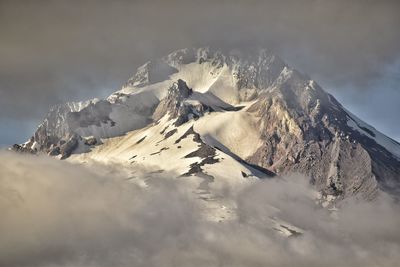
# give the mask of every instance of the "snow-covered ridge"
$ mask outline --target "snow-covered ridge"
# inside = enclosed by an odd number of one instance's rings
[[[152,114],[156,107],[167,95],[168,90],[177,80],[184,80],[194,92],[191,97],[184,101],[185,106],[193,110],[192,114],[199,116],[196,111],[204,106],[213,110],[226,109],[233,109],[232,105],[238,105],[241,101],[256,97],[257,91],[268,87],[281,72],[285,65],[280,59],[262,49],[249,56],[245,56],[235,52],[224,53],[219,50],[207,48],[198,48],[196,49],[184,49],[176,51],[160,59],[150,61],[139,67],[136,73],[121,90],[114,93],[104,100],[95,99],[83,102],[74,102],[56,106],[50,110],[48,115],[35,133],[32,142],[27,142],[26,147],[36,150],[48,149],[49,144],[56,144],[68,139],[74,134],[84,137],[107,138],[124,134],[129,131],[142,128],[152,121]],[[32,147],[33,142],[37,143]]]
[[[347,111],[348,115],[349,113],[349,118],[346,124],[355,130],[356,130],[362,134],[372,139],[378,144],[385,148],[388,151],[394,155],[400,160],[400,144],[394,140],[378,131],[373,127],[363,121],[353,114],[351,112]]]
[[[175,81],[179,79],[183,80],[194,90],[200,92],[204,92],[208,91],[213,93],[218,97],[231,104],[236,104],[243,100],[248,100],[255,95],[255,91],[265,89],[269,87],[287,66],[281,59],[265,50],[255,51],[249,55],[231,51],[225,53],[220,50],[208,48],[184,49],[173,52],[165,57],[147,63],[139,68],[136,73],[121,90],[120,93],[131,94],[143,90],[151,90],[162,99],[165,96],[164,91]]]

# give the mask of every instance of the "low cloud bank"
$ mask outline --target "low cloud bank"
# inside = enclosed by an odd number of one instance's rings
[[[243,189],[238,195],[226,195],[237,204],[237,220],[217,223],[202,219],[202,212],[192,192],[187,192],[178,179],[163,179],[159,177],[149,177],[149,188],[143,188],[126,181],[123,174],[116,169],[110,169],[99,166],[94,170],[47,158],[19,155],[12,153],[0,153],[0,209],[2,213],[0,220],[0,266],[179,266],[397,266],[400,259],[400,207],[384,197],[371,203],[349,202],[333,216],[329,211],[319,208],[314,201],[314,192],[302,178],[294,177],[282,180],[274,179],[260,182]],[[269,219],[275,217],[290,223],[304,230],[302,235],[289,238],[283,237],[269,227]]]

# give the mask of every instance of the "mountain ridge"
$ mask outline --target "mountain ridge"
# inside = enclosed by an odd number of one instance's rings
[[[243,179],[250,175],[257,177],[268,173],[281,175],[294,172],[306,175],[322,194],[335,202],[348,197],[359,196],[365,199],[373,199],[381,191],[396,196],[400,194],[400,144],[380,133],[346,110],[334,97],[323,90],[315,81],[291,68],[278,57],[264,49],[245,54],[234,51],[226,52],[209,48],[179,49],[162,58],[150,61],[141,66],[122,88],[103,100],[93,100],[80,103],[60,105],[53,108],[30,140],[23,145],[14,145],[14,150],[39,151],[62,158],[77,155],[91,155],[96,159],[95,151],[106,144],[105,140],[115,138],[125,140],[132,132],[132,138],[143,131],[150,131],[134,142],[143,139],[140,143],[127,146],[115,157],[122,162],[131,162],[121,154],[129,154],[145,144],[149,149],[169,140],[180,138],[190,129],[201,139],[201,143],[191,140],[186,154],[178,157],[180,148],[173,142],[151,153],[143,148],[143,158],[164,154],[169,155],[164,160],[181,162],[178,173],[195,174],[192,167],[202,162],[203,175],[216,177],[221,174],[210,175],[215,170],[203,170],[206,165],[224,167],[224,160],[230,162],[228,169],[235,165],[235,179]],[[209,147],[206,154],[181,160],[194,151],[202,143]],[[261,175],[254,167],[266,171]],[[219,161],[205,160],[216,157]],[[142,164],[149,164],[143,160]]]

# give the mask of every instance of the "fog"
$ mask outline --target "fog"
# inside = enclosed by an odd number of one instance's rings
[[[11,120],[26,124],[38,124],[50,106],[61,102],[103,97],[120,88],[142,63],[181,48],[208,45],[224,48],[252,49],[256,47],[267,47],[282,57],[291,65],[308,74],[326,89],[345,102],[347,108],[394,138],[399,138],[400,127],[396,115],[400,113],[399,73],[400,51],[398,45],[400,41],[400,1],[346,0],[323,1],[319,0],[280,0],[258,1],[254,0],[212,1],[183,1],[179,0],[133,1],[118,0],[114,1],[50,1],[46,0],[24,1],[2,0],[0,4],[0,59],[0,129],[11,128],[14,134],[0,134],[0,143],[6,144],[20,142],[29,137],[34,129],[23,131],[13,123],[6,123]],[[370,107],[379,107],[372,112]]]
[[[314,192],[305,179],[298,176],[267,180],[245,187],[237,194],[226,193],[226,198],[230,198],[236,203],[238,219],[222,222],[213,222],[205,220],[194,194],[187,189],[179,179],[174,179],[174,173],[156,177],[147,177],[149,186],[145,188],[127,182],[125,174],[118,166],[111,167],[99,166],[88,169],[83,166],[39,156],[31,156],[2,152],[0,156],[0,209],[2,213],[0,220],[0,266],[7,266],[171,266],[398,266],[400,246],[400,211],[399,206],[383,195],[374,202],[364,202],[350,201],[334,214],[315,205]],[[267,227],[267,218],[277,217],[305,230],[301,236],[286,238]]]

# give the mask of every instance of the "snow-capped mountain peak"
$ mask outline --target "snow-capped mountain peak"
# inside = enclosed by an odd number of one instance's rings
[[[138,164],[164,171],[174,171],[181,175],[199,176],[208,181],[207,186],[219,186],[220,182],[231,184],[246,182],[249,177],[255,178],[296,172],[307,176],[323,196],[334,202],[350,196],[360,196],[370,200],[382,191],[396,195],[400,193],[400,173],[399,144],[375,130],[371,129],[343,108],[334,97],[325,92],[317,83],[286,64],[278,57],[264,49],[250,52],[228,51],[208,48],[178,49],[163,58],[150,61],[141,66],[122,88],[105,99],[60,105],[53,108],[30,140],[22,145],[14,145],[15,150],[38,151],[54,156],[84,161],[88,158],[110,162],[115,160],[130,167]]]

